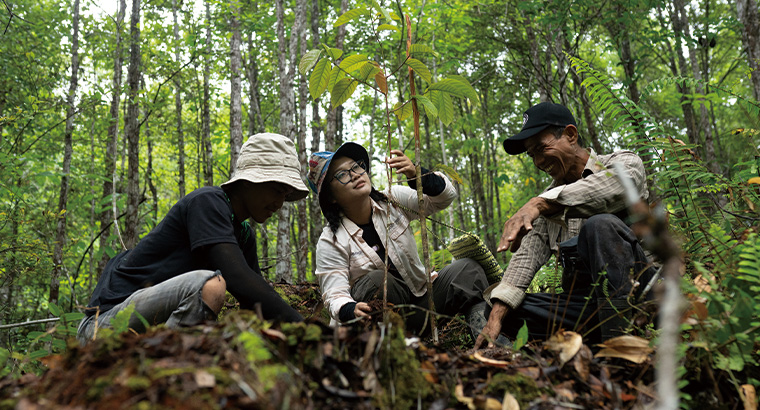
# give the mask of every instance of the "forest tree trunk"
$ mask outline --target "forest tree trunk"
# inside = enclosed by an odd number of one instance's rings
[[[311,201],[309,206],[311,223],[310,238],[310,248],[314,250],[323,229],[323,219],[317,195],[310,195],[306,198]],[[312,114],[311,123],[312,141],[311,152],[314,153],[319,151],[322,129],[320,113],[320,100],[319,98],[312,101]],[[312,49],[318,48],[320,44],[319,21],[320,13],[319,0],[312,0],[312,7],[310,19],[311,24],[312,44]],[[312,270],[316,265],[316,253],[311,251],[311,262]]]
[[[79,58],[78,50],[79,44],[79,0],[74,0],[73,4],[72,17],[71,78],[67,98],[67,109],[64,138],[64,152],[61,183],[58,208],[56,234],[53,257],[53,269],[49,297],[49,303],[58,304],[60,280],[64,270],[63,261],[63,249],[66,239],[67,208],[70,185],[71,159],[73,152],[72,136],[74,127],[74,117],[76,113],[75,99],[78,82]]]
[[[178,73],[175,82],[175,111],[177,126],[178,171],[178,180],[179,198],[184,197],[186,192],[185,171],[185,165],[184,138],[182,120],[182,108],[181,85],[181,73]],[[180,47],[179,26],[177,14],[178,10],[177,0],[172,0],[172,11],[174,23],[173,31],[175,44],[175,59],[178,69],[181,67],[180,56]]]
[[[751,79],[753,87],[753,92],[755,100],[760,101],[760,16],[758,10],[758,2],[755,0],[737,0],[736,4],[738,19],[743,24],[742,35],[742,40],[744,48],[747,53],[748,65],[752,71],[751,75]]]
[[[105,207],[105,200],[110,197],[111,202],[115,201],[115,189],[118,132],[119,128],[120,104],[122,77],[122,27],[126,11],[126,0],[120,0],[116,22],[116,44],[114,54],[112,85],[112,98],[110,106],[110,117],[108,131],[108,138],[106,143],[104,180],[101,206]],[[112,221],[116,225],[118,215],[112,209],[104,209],[99,216],[101,235],[99,241],[99,245],[102,255],[98,263],[97,272],[99,277],[110,257],[104,250],[113,245],[109,238],[111,230],[109,225]]]
[[[128,249],[133,249],[138,240],[139,232],[139,218],[138,209],[140,201],[139,182],[139,125],[138,121],[139,111],[139,104],[138,100],[141,57],[140,52],[140,0],[133,0],[130,27],[130,60],[128,68],[128,94],[127,113],[125,121],[126,138],[128,142],[127,209],[125,224],[125,244]]]
[[[307,161],[306,134],[308,125],[306,123],[306,113],[307,101],[309,97],[308,86],[308,77],[305,75],[301,75],[299,80],[298,93],[299,101],[298,108],[298,118],[297,143],[298,157],[301,168],[301,178],[307,181],[308,166]],[[297,205],[298,215],[298,232],[296,256],[297,265],[297,274],[298,282],[306,282],[309,237],[308,216],[308,199],[305,198],[298,201]],[[306,1],[304,0],[299,8],[301,12],[297,12],[295,26],[301,27],[298,33],[299,46],[299,56],[305,55],[307,51],[306,31]]]
[[[670,9],[671,20],[676,42],[676,46],[674,50],[677,58],[680,75],[685,76],[687,75],[688,70],[682,48],[682,41],[684,34],[684,23],[683,16],[679,15],[677,3],[683,0],[674,0],[674,7]],[[690,88],[678,84],[678,92],[682,94],[680,99],[689,142],[695,145],[699,143],[699,140],[695,122],[693,106],[687,95],[691,94]]]
[[[210,79],[211,43],[211,25],[210,0],[205,0],[206,26],[206,36],[204,56],[203,81],[202,121],[202,132],[201,137],[204,154],[204,174],[206,186],[213,186],[213,152],[210,137]]]
[[[230,162],[229,175],[232,176],[239,157],[241,148],[243,143],[242,126],[242,108],[241,93],[242,89],[240,72],[241,70],[241,54],[240,50],[241,40],[240,24],[238,18],[240,10],[236,0],[231,0],[230,5],[230,22],[232,34],[231,38],[230,51],[231,88],[230,97]]]

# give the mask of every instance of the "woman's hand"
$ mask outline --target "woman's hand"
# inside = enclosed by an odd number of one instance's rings
[[[404,174],[408,179],[412,179],[416,177],[416,171],[415,167],[410,158],[404,155],[403,151],[399,150],[391,150],[390,153],[391,155],[395,155],[395,157],[387,157],[385,162],[398,173]]]
[[[354,310],[354,316],[357,318],[367,318],[370,316],[369,313],[371,309],[367,303],[363,302],[358,302],[355,307]]]

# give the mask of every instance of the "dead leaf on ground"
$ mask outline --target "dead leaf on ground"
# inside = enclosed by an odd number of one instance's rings
[[[507,392],[506,392],[503,400],[501,410],[520,410],[520,408],[519,404],[516,399],[513,395]]]
[[[458,384],[455,388],[455,396],[459,402],[464,404],[471,410],[483,409],[488,410],[502,410],[502,403],[495,399],[489,397],[484,400],[482,398],[478,398],[468,397],[464,395],[464,388],[462,384]]]
[[[602,348],[594,357],[613,357],[625,359],[638,364],[643,363],[654,350],[649,346],[649,342],[645,339],[635,336],[625,335],[610,339],[600,344]]]
[[[473,354],[473,358],[485,364],[497,367],[507,367],[511,362],[487,358],[479,351],[475,351]]]
[[[208,388],[216,386],[216,380],[214,375],[206,371],[201,369],[196,371],[194,375],[195,377],[195,381],[199,388]]]
[[[757,400],[756,391],[754,386],[750,384],[745,384],[741,386],[742,398],[745,410],[757,410],[757,405],[758,401]]]
[[[559,352],[560,367],[574,357],[583,344],[581,336],[577,332],[559,330],[560,331],[551,336],[549,340],[545,343],[548,349]]]

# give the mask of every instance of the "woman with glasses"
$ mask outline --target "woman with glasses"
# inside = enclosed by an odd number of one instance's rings
[[[317,152],[310,157],[308,178],[310,187],[318,196],[322,212],[327,221],[316,248],[316,273],[332,325],[370,316],[370,308],[367,302],[373,299],[382,299],[385,266],[388,266],[388,301],[396,306],[407,305],[402,309],[406,319],[407,329],[418,334],[427,334],[425,309],[429,308],[426,269],[420,260],[410,220],[418,218],[417,214],[406,210],[419,211],[414,164],[402,151],[393,150],[385,162],[397,173],[405,175],[409,186],[394,185],[381,193],[372,186],[369,170],[370,161],[366,150],[359,144],[347,142],[333,152]],[[488,284],[484,272],[478,263],[470,259],[460,259],[433,274],[433,297],[437,312],[449,316],[465,313],[475,335],[479,334],[486,321],[483,312],[485,305],[481,294]],[[457,195],[455,188],[443,174],[431,172],[423,168],[421,180],[425,215],[429,215],[448,207]]]

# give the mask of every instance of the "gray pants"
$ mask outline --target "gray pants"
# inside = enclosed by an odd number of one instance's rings
[[[442,269],[433,283],[433,298],[437,312],[446,315],[453,316],[459,313],[464,313],[470,307],[483,301],[482,293],[488,286],[485,274],[481,266],[474,260],[467,258],[457,260]],[[429,309],[429,295],[415,296],[402,279],[389,273],[388,278],[388,302],[397,305],[412,305],[419,306],[425,309]],[[377,270],[369,273],[357,280],[351,290],[351,295],[357,302],[366,302],[373,299],[382,299],[384,270]],[[424,334],[430,331],[429,325],[426,326],[426,312],[412,308],[403,308],[403,313],[406,317],[406,323],[407,329],[415,333]]]
[[[136,291],[125,300],[107,311],[98,315],[86,316],[79,325],[77,337],[81,344],[85,344],[94,337],[96,328],[108,328],[113,317],[131,304],[135,304],[135,312],[143,316],[150,325],[166,323],[167,327],[173,328],[196,325],[206,320],[215,320],[217,315],[203,302],[201,292],[207,281],[221,274],[219,271],[197,270],[182,274],[153,286]],[[145,331],[143,323],[134,313],[129,321],[129,328],[141,333]]]

